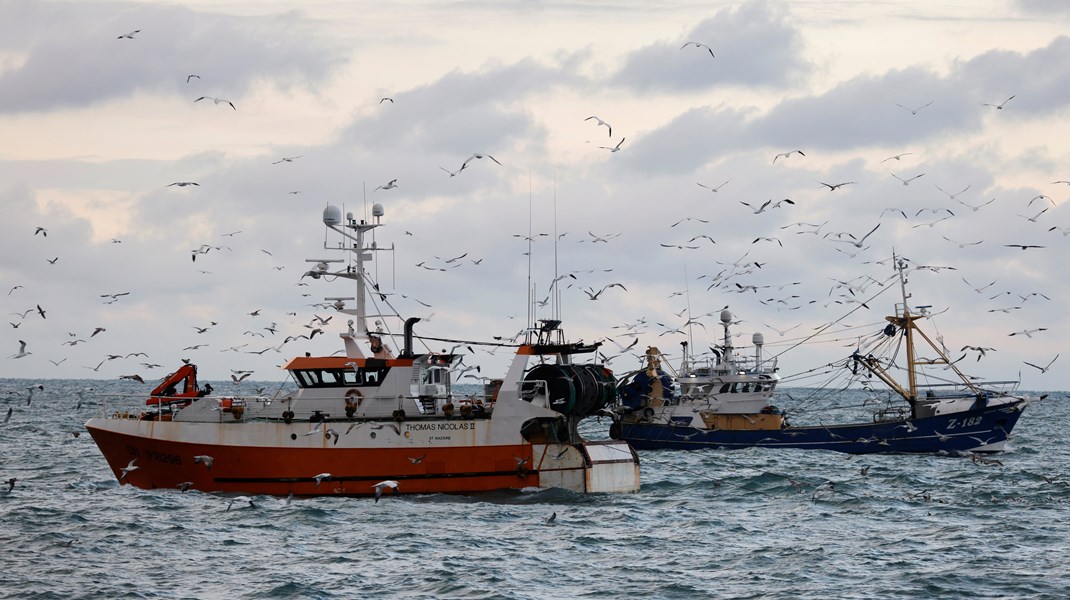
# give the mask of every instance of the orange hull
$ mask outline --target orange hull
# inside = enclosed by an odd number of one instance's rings
[[[190,488],[205,492],[226,492],[285,496],[291,493],[297,496],[336,495],[361,496],[374,495],[374,484],[384,480],[399,481],[398,493],[461,493],[540,486],[539,468],[532,468],[532,446],[527,444],[502,446],[411,448],[287,448],[210,445],[180,442],[136,436],[90,427],[89,431],[120,482],[145,489],[174,488],[185,482],[192,482]],[[193,460],[196,455],[208,455],[214,458],[211,470]],[[123,477],[122,470],[134,459],[136,468]],[[329,472],[332,476],[317,483],[314,476]],[[519,468],[517,457],[526,461]]]

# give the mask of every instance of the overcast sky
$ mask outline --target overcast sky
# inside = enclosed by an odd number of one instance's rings
[[[352,295],[351,285],[301,279],[308,258],[324,258],[322,208],[332,203],[360,215],[379,202],[387,212],[375,240],[395,252],[380,254],[375,269],[391,304],[405,316],[424,316],[416,331],[428,336],[478,341],[511,336],[524,327],[529,280],[537,302],[547,298],[555,272],[565,276],[560,301],[535,308],[539,319],[559,312],[572,339],[603,340],[610,357],[632,341],[623,326],[643,322],[634,352],[652,344],[678,359],[681,326],[692,316],[695,348],[719,341],[718,314],[726,304],[739,320],[740,343],[763,331],[769,356],[843,315],[850,330],[821,345],[795,347],[778,358],[783,376],[805,371],[850,354],[859,337],[879,330],[899,297],[889,285],[892,251],[912,260],[911,302],[941,313],[932,324],[957,359],[966,345],[994,348],[978,361],[973,350],[958,364],[975,376],[1022,380],[1024,390],[1070,390],[1070,355],[1039,371],[1066,348],[1070,217],[1062,206],[1070,197],[1070,173],[1070,5],[1060,0],[903,1],[878,3],[789,1],[631,2],[301,2],[229,1],[141,2],[0,2],[0,301],[4,314],[0,378],[160,378],[190,357],[210,380],[247,368],[258,381],[284,378],[278,366],[296,354],[326,355],[341,349],[344,314],[324,325],[325,334],[272,349],[333,309],[312,306],[326,297]],[[502,376],[510,352],[477,349],[466,361],[490,376]],[[451,178],[472,153],[490,154],[502,164],[476,159]],[[638,365],[623,355],[610,363],[619,372]],[[30,356],[11,359],[24,339]]]

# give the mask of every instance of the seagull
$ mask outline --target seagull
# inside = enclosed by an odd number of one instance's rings
[[[893,159],[899,161],[900,161],[902,157],[907,155],[911,155],[914,153],[909,152],[891,156],[879,162],[883,163]]]
[[[462,167],[458,171],[462,170],[466,167],[468,163],[474,159],[490,158],[494,162],[500,165],[502,164],[491,155],[487,154],[475,153],[472,155],[462,163]]]
[[[604,121],[600,118],[593,115],[584,120],[588,121],[592,119],[596,120],[599,126],[606,126],[608,130],[608,136],[612,138],[612,126],[608,123]]]
[[[178,484],[175,486],[179,489],[184,493],[190,489],[193,485],[193,482],[187,481]]]
[[[199,75],[193,74],[189,74],[187,77],[186,83],[188,84],[192,78],[202,79]]]
[[[1050,201],[1053,207],[1057,206],[1055,202],[1049,197],[1045,195],[1041,194],[1033,197],[1027,206],[1032,206],[1033,202],[1037,200],[1041,200],[1046,199]]]
[[[122,481],[126,478],[129,472],[136,470],[141,467],[136,466],[135,463],[137,459],[135,458],[130,460],[127,466],[121,469],[122,473],[119,480]]]
[[[451,171],[445,168],[440,166],[439,168],[449,174],[451,178],[454,177],[463,171],[466,166],[464,163],[459,170],[455,171]]]
[[[711,56],[715,58],[715,56],[711,48],[704,44],[698,42],[690,41],[681,46],[681,50],[689,46],[689,45],[693,45],[699,48],[704,48],[708,51]]]
[[[9,407],[8,411],[7,412],[3,421],[3,425],[7,425],[10,420],[11,417],[13,412],[13,407]]]
[[[793,154],[797,153],[802,156],[806,155],[800,150],[794,150],[788,152],[776,154],[772,162],[775,164],[776,160],[781,157],[788,158]]]
[[[144,384],[145,382],[143,378],[139,375],[135,374],[133,375],[123,375],[118,378],[121,380],[132,380]]]
[[[982,293],[986,289],[996,283],[996,280],[994,280],[990,283],[986,285],[979,288],[974,288],[972,284],[963,278],[961,279],[977,293]]]
[[[117,39],[135,39],[134,36],[139,33],[140,33],[141,30],[135,30],[128,33],[118,36]]]
[[[379,104],[381,104],[386,101],[389,101],[390,103],[394,103],[394,101],[392,98],[388,97],[382,97],[379,102]]]
[[[893,173],[891,173],[892,176],[901,182],[905,186],[909,185],[910,182],[923,176],[924,176],[924,173],[916,175],[916,176],[905,179],[902,178]]]
[[[972,183],[958,192],[953,194],[946,191],[941,188],[937,184],[935,187],[942,192],[948,195],[949,199],[954,200],[957,196],[971,188]]]
[[[106,331],[106,329],[102,327],[96,327],[92,333],[91,333],[90,337],[92,337],[98,334],[99,333]]]
[[[896,107],[897,106],[906,110],[910,111],[912,115],[916,115],[920,111],[933,103],[933,101],[931,101],[917,108],[912,108],[896,103]]]
[[[1024,335],[1028,338],[1032,338],[1032,333],[1037,333],[1042,331],[1046,331],[1046,328],[1037,328],[1035,329],[1029,329],[1017,332],[1010,333],[1009,336]]]
[[[976,212],[981,208],[995,201],[995,198],[990,200],[979,205],[973,205],[956,199],[956,202],[971,209]]]
[[[1030,217],[1026,215],[1017,215],[1031,222],[1036,223],[1038,218],[1050,209],[1046,207],[1034,216]]]
[[[993,104],[985,103],[981,104],[984,106],[989,106],[993,107],[998,110],[1002,110],[1005,104],[1014,98],[1015,98],[1015,95],[1012,95],[1001,103],[997,104]]]
[[[174,182],[164,187],[178,186],[180,187],[193,186],[199,186],[199,183],[188,181],[182,181],[178,182]]]
[[[19,340],[20,347],[19,351],[15,354],[9,357],[11,359],[16,359],[24,357],[32,353],[26,351],[26,345],[27,345],[25,341]]]
[[[1015,244],[1005,244],[1004,246],[1006,247],[1019,248],[1023,250],[1032,249],[1042,249],[1046,246],[1035,245]]]
[[[619,287],[627,291],[624,285],[620,283],[613,283],[605,286],[597,292],[594,291],[593,288],[588,288],[587,290],[583,290],[589,297],[590,300],[597,300],[598,298],[603,292],[612,287]]]
[[[1023,362],[1028,365],[1038,369],[1042,374],[1047,373],[1050,368],[1055,361],[1060,356],[1057,354],[1047,365],[1043,367],[1024,361]]]
[[[253,500],[246,496],[238,496],[231,499],[228,505],[227,510],[228,512],[236,501],[248,502],[250,508],[257,508],[257,505],[253,501]]]
[[[725,185],[731,181],[731,178],[720,185],[716,187],[712,187],[704,185],[698,182],[697,185],[704,188],[716,193]]]
[[[193,102],[198,102],[202,100],[207,99],[213,100],[215,104],[225,103],[231,105],[232,109],[236,110],[236,108],[232,102],[228,100],[215,97],[201,96]]]
[[[302,157],[303,156],[296,156],[294,157],[284,157],[279,160],[272,163],[270,164],[279,164],[285,162],[290,163],[288,162],[293,162],[293,161]]]
[[[391,488],[394,494],[398,493],[398,482],[393,480],[385,480],[372,486],[375,490],[375,502],[378,502],[385,488]]]
[[[10,478],[5,482],[8,486],[8,490],[5,491],[9,494],[13,489],[17,480],[17,478],[13,477],[11,478]]]
[[[551,512],[553,513],[549,516],[545,518],[545,523],[549,524],[553,523],[556,519],[556,512]]]
[[[416,457],[407,457],[409,461],[413,464],[418,464],[423,461],[423,460],[426,456],[426,454]]]
[[[397,188],[397,179],[392,179],[387,183],[383,185],[378,186],[373,192],[373,193],[378,190],[381,189],[387,190]]]
[[[854,244],[853,245],[858,248],[862,248],[863,244],[867,238],[879,228],[880,224],[880,223],[876,226],[860,239],[853,242],[849,240],[831,240],[837,242],[842,242]],[[848,233],[852,239],[854,236]]]
[[[211,470],[213,463],[213,457],[208,455],[195,455],[193,458],[195,464],[204,464],[207,470]]]
[[[614,153],[619,151],[622,143],[624,142],[626,138],[622,138],[617,144],[615,147],[607,147],[601,146],[598,148],[609,150]]]
[[[329,480],[333,476],[329,473],[321,473],[313,477],[316,482],[316,487],[318,488],[321,482],[325,479]]]
[[[846,182],[835,184],[830,184],[823,182],[818,181],[820,184],[829,187],[830,191],[834,191],[840,187],[847,185],[857,183],[855,182]]]
[[[977,245],[983,243],[983,239],[975,242],[959,242],[951,239],[945,236],[940,236],[944,239],[954,244],[958,245],[961,249],[967,246]]]
[[[36,227],[35,234],[34,232],[35,237],[39,233],[43,235],[43,237],[47,237],[47,229],[46,229],[42,227]]]

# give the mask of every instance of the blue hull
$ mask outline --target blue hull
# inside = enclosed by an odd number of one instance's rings
[[[619,437],[638,450],[691,450],[707,448],[736,449],[756,447],[830,450],[855,454],[884,453],[910,453],[965,452],[1005,441],[1021,414],[1025,401],[1016,402],[926,418],[870,423],[793,427],[776,430],[717,430],[697,429],[685,424],[645,423],[620,422]]]

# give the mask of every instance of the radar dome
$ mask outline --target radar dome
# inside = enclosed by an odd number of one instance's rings
[[[764,344],[764,335],[759,332],[753,334],[752,339],[752,343],[756,346],[760,346]]]
[[[322,219],[324,224],[330,226],[342,224],[342,216],[340,208],[329,204],[324,210]]]
[[[726,324],[730,324],[733,319],[733,314],[728,310],[726,309],[721,312],[720,317],[721,322]]]
[[[375,203],[372,207],[372,217],[381,217],[385,214],[383,206],[379,203]]]

